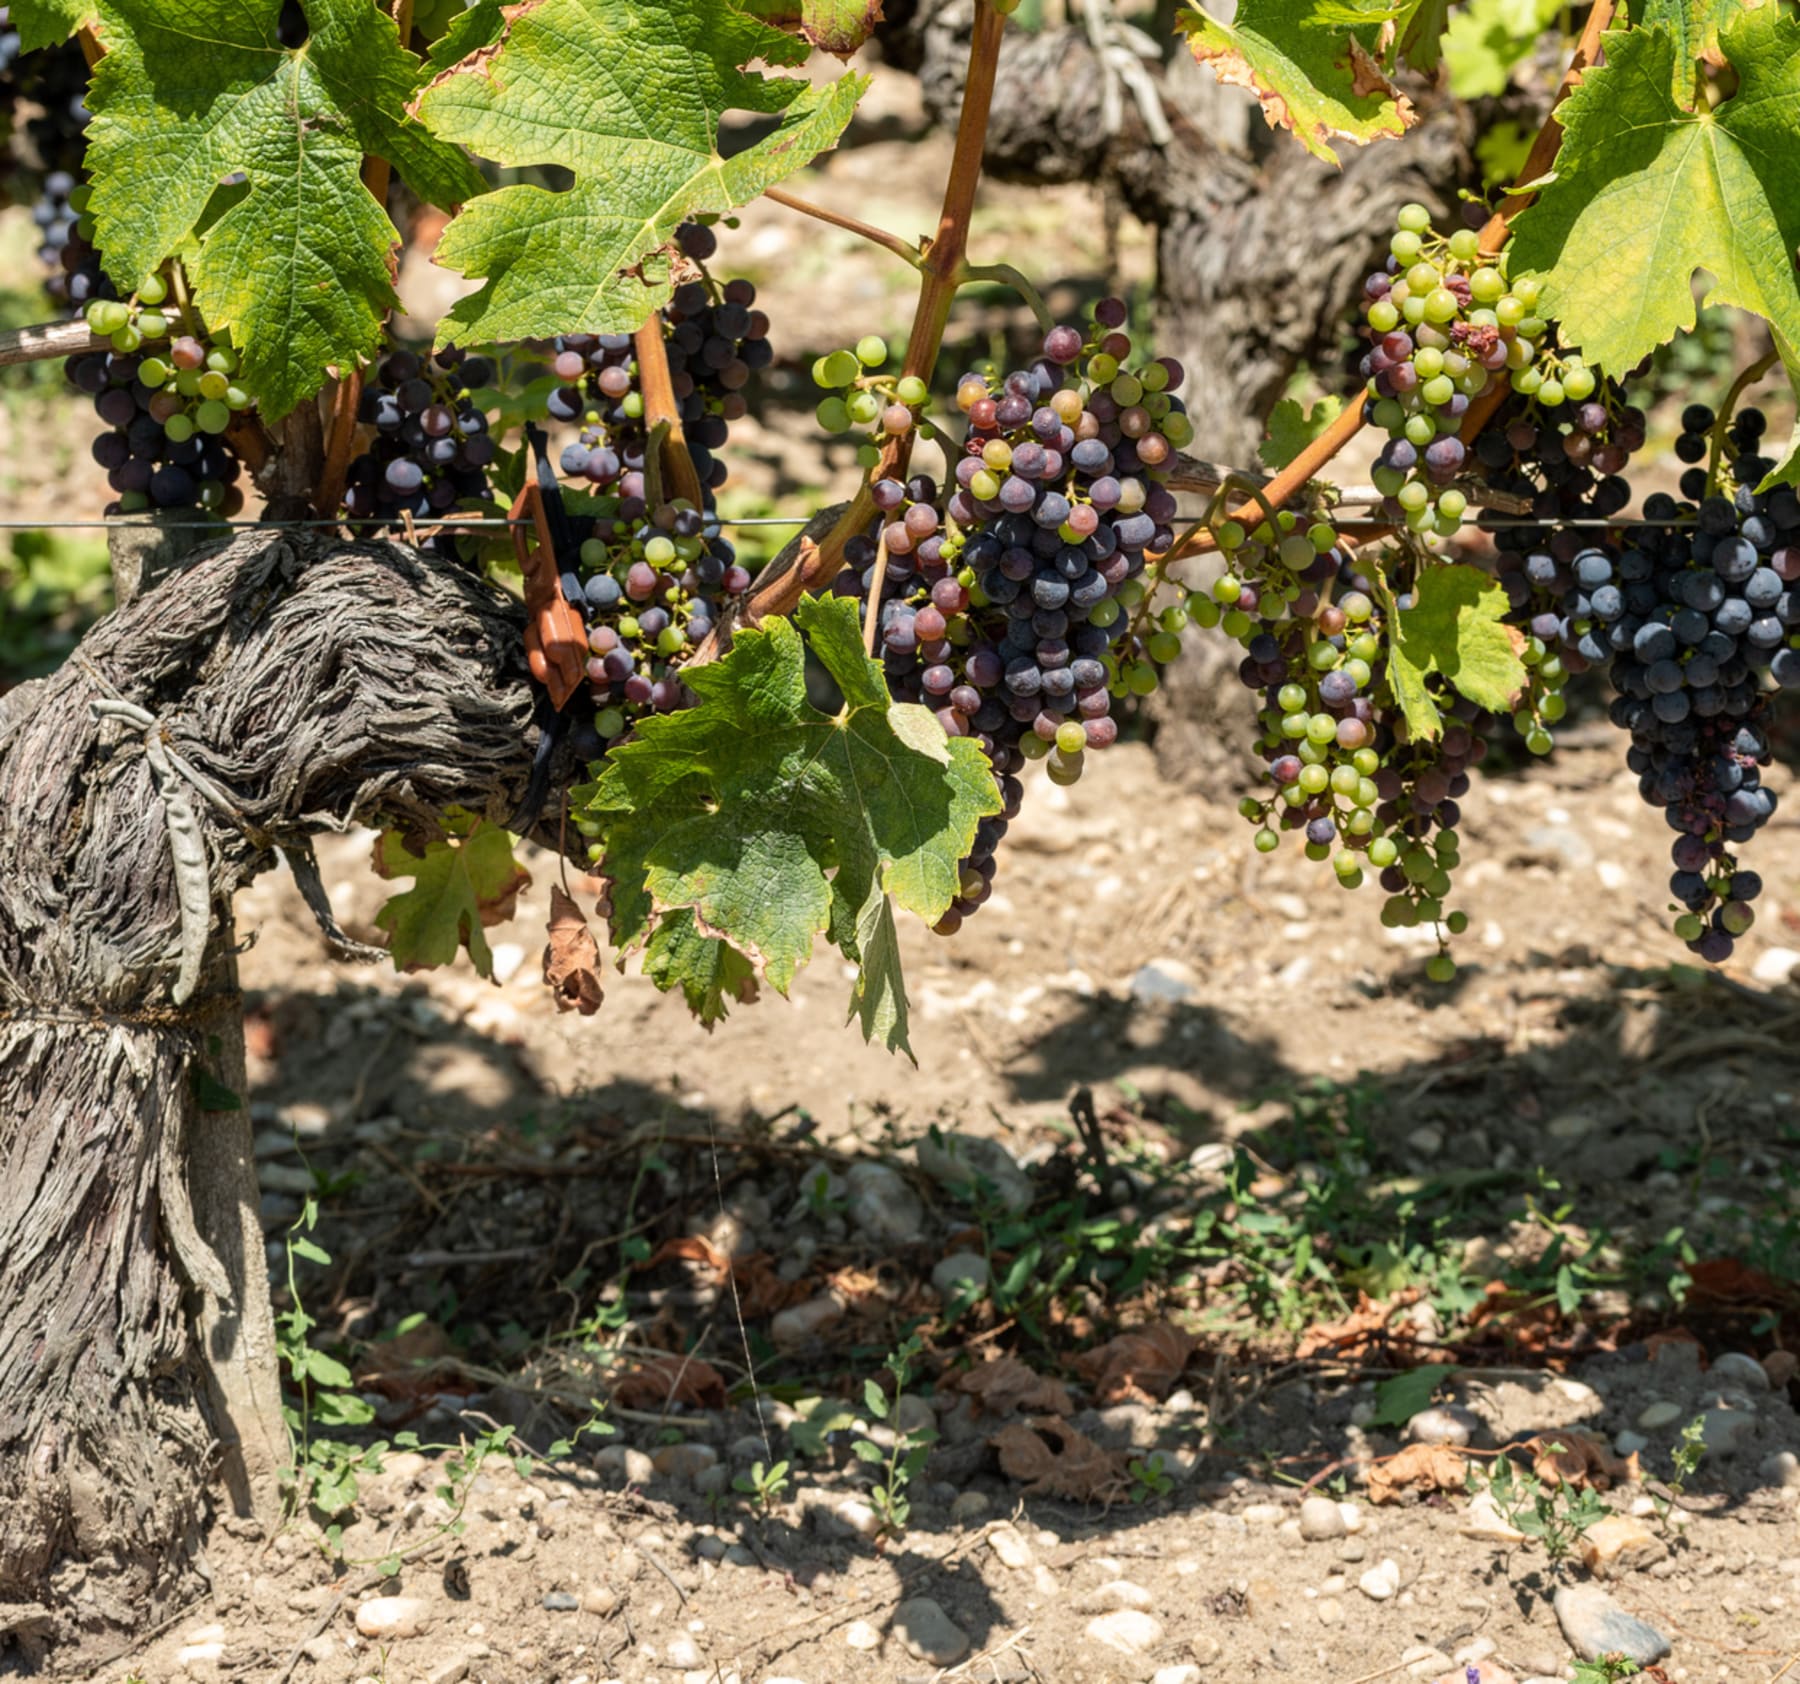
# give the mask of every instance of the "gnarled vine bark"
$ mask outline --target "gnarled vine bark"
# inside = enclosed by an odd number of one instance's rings
[[[228,1055],[241,1012],[226,938],[231,892],[311,835],[375,818],[422,823],[452,803],[504,820],[529,779],[533,736],[519,606],[455,563],[397,547],[253,532],[197,559],[95,627],[60,672],[0,699],[0,1669],[56,1651],[58,1672],[171,1614],[203,1586],[199,1541],[220,1473],[239,1513],[266,1513],[285,1448],[246,1112],[208,1109],[243,1078]],[[183,1007],[169,1001],[183,953],[181,889],[168,831],[169,764],[202,829],[214,919],[197,992]],[[141,726],[94,712],[101,699],[128,701],[154,717],[152,755]]]

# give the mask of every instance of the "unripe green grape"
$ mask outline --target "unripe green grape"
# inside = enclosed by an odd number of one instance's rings
[[[1436,323],[1446,323],[1454,319],[1460,308],[1456,295],[1445,288],[1439,287],[1433,289],[1425,300],[1424,316],[1426,320]]]
[[[1409,201],[1401,206],[1395,216],[1398,229],[1419,235],[1427,231],[1431,225],[1431,212],[1419,202]]]
[[[1304,846],[1304,854],[1308,860],[1316,862],[1323,862],[1331,856],[1330,844],[1307,841]]]
[[[177,413],[169,418],[164,424],[165,435],[172,443],[183,443],[192,437],[195,430],[194,422],[184,413]]]
[[[1371,809],[1380,801],[1380,791],[1371,778],[1364,776],[1358,776],[1355,791],[1352,798],[1355,805],[1362,809]]]
[[[626,722],[622,711],[614,706],[600,710],[595,717],[595,725],[598,732],[603,738],[611,739],[623,733]]]
[[[161,304],[167,297],[167,284],[161,275],[153,272],[142,280],[136,290],[137,299],[142,305],[153,306]],[[71,194],[70,205],[78,210],[83,207],[74,205],[74,198]]]
[[[1127,372],[1122,372],[1109,384],[1109,393],[1122,408],[1131,407],[1139,403],[1144,394],[1141,382],[1133,375]]]
[[[1408,418],[1403,429],[1405,437],[1418,448],[1422,449],[1433,441],[1438,435],[1437,423],[1430,415],[1416,414]]]
[[[1379,752],[1371,747],[1358,748],[1352,755],[1351,763],[1362,778],[1372,778],[1380,768],[1381,760]]]
[[[1121,612],[1119,605],[1112,598],[1103,600],[1089,611],[1088,623],[1102,629],[1110,626],[1117,621]]]
[[[1544,383],[1544,379],[1540,371],[1533,367],[1525,367],[1514,373],[1511,382],[1513,390],[1525,396],[1535,396]]]
[[[1539,711],[1544,721],[1552,724],[1561,721],[1566,715],[1568,703],[1565,696],[1559,692],[1553,692],[1543,697]]]
[[[1434,265],[1426,261],[1419,261],[1409,266],[1405,273],[1405,283],[1410,293],[1427,295],[1442,284],[1443,273]]]
[[[1351,678],[1359,690],[1365,688],[1371,680],[1372,670],[1367,660],[1354,656],[1348,656],[1344,662],[1342,670]]]
[[[1430,500],[1430,489],[1423,481],[1413,480],[1402,486],[1396,496],[1402,509],[1411,512],[1424,509]]]
[[[1333,862],[1334,871],[1340,883],[1347,889],[1359,888],[1364,880],[1363,873],[1359,864],[1353,854],[1344,853],[1337,855]]]
[[[1391,928],[1402,927],[1403,911],[1408,904],[1400,897],[1389,897],[1383,904],[1379,914],[1379,921],[1384,927]]]
[[[1088,360],[1087,373],[1089,380],[1097,387],[1109,386],[1119,373],[1119,365],[1117,359],[1105,352],[1097,352]]]
[[[1460,514],[1452,515],[1445,514],[1440,510],[1434,513],[1430,529],[1436,536],[1447,538],[1454,537],[1460,530],[1464,521],[1464,516]]]
[[[139,366],[138,375],[145,385],[152,388],[159,388],[167,382],[173,372],[169,365],[157,358],[151,357],[143,360]]]
[[[1403,265],[1416,260],[1422,249],[1422,244],[1417,234],[1406,230],[1401,230],[1391,237],[1390,244],[1390,252]]]
[[[1445,920],[1446,929],[1452,934],[1462,934],[1467,930],[1469,921],[1468,916],[1465,911],[1450,911]]]
[[[1515,328],[1526,318],[1526,307],[1521,299],[1511,292],[1502,294],[1494,304],[1495,315],[1500,326],[1504,328]]]
[[[859,362],[866,367],[874,367],[886,362],[889,355],[889,349],[885,340],[879,335],[871,334],[860,338],[855,347],[855,355]]]
[[[1331,714],[1313,714],[1309,719],[1307,733],[1308,739],[1322,747],[1336,740],[1336,719]]]
[[[1720,911],[1720,922],[1727,932],[1734,936],[1742,935],[1751,927],[1755,920],[1754,908],[1746,903],[1733,901],[1726,904]]]
[[[1383,298],[1372,302],[1366,312],[1366,318],[1370,327],[1378,333],[1385,334],[1392,331],[1400,321],[1400,309],[1387,299]]]
[[[242,388],[234,385],[229,385],[224,395],[224,400],[233,413],[244,411],[251,407],[254,401],[250,393]]]
[[[1168,632],[1177,633],[1185,629],[1188,622],[1187,610],[1182,605],[1171,605],[1161,611],[1157,620],[1161,629]]]
[[[1535,308],[1541,296],[1541,282],[1534,277],[1526,276],[1519,279],[1512,289],[1515,294],[1528,309]]]
[[[1452,255],[1459,261],[1466,264],[1475,260],[1480,254],[1480,239],[1477,232],[1466,228],[1457,230],[1450,236],[1449,245]]]
[[[1194,435],[1193,425],[1189,417],[1184,414],[1171,413],[1162,421],[1160,430],[1167,441],[1178,449],[1183,448],[1192,442]]]
[[[1562,382],[1554,377],[1542,379],[1536,395],[1539,403],[1546,407],[1557,407],[1563,403],[1565,394]]]
[[[1542,318],[1528,315],[1517,324],[1517,332],[1520,338],[1532,341],[1540,339],[1548,330],[1548,323]]]
[[[1307,653],[1308,664],[1313,670],[1322,672],[1330,670],[1338,664],[1339,654],[1328,641],[1320,640],[1309,646]]]
[[[1260,853],[1271,853],[1279,847],[1279,833],[1265,827],[1257,831],[1253,839],[1255,849]]]
[[[1441,984],[1448,983],[1455,977],[1457,970],[1456,962],[1447,954],[1441,953],[1431,956],[1426,965],[1426,974],[1431,981]]]
[[[686,634],[678,627],[671,625],[664,628],[658,635],[656,641],[657,652],[665,656],[674,655],[687,644]]]
[[[1160,630],[1147,637],[1145,646],[1150,659],[1161,665],[1168,665],[1179,657],[1181,650],[1181,640],[1178,634]]]
[[[1348,817],[1346,827],[1350,834],[1361,837],[1371,835],[1376,821],[1373,813],[1368,807],[1359,805]]]
[[[1413,357],[1413,364],[1421,380],[1429,380],[1443,372],[1445,364],[1444,352],[1427,346],[1416,350]]]
[[[1038,736],[1034,731],[1027,731],[1020,738],[1017,745],[1019,751],[1026,760],[1039,760],[1048,755],[1053,745],[1047,740]]]
[[[634,390],[628,392],[621,401],[621,409],[625,415],[633,419],[641,419],[644,412],[643,397],[641,392]]]
[[[1426,299],[1416,296],[1409,296],[1401,306],[1404,321],[1410,326],[1416,326],[1426,320]]]
[[[1528,751],[1534,755],[1542,756],[1548,754],[1554,746],[1554,739],[1548,731],[1538,727],[1527,734],[1525,740]]]
[[[128,325],[130,318],[130,309],[125,303],[115,300],[95,300],[87,306],[85,314],[90,330],[99,336],[109,336]]]
[[[971,476],[969,487],[970,494],[979,501],[987,501],[997,497],[1000,489],[1001,482],[995,474],[984,469]]]
[[[1329,783],[1334,793],[1347,797],[1354,796],[1360,780],[1353,766],[1341,764],[1330,772]]]
[[[1329,786],[1329,774],[1322,765],[1304,766],[1296,782],[1297,786],[1308,795],[1316,795],[1324,793]]]
[[[1304,710],[1309,699],[1306,689],[1298,683],[1289,682],[1282,685],[1278,692],[1277,701],[1284,713],[1291,714]]]
[[[129,355],[139,349],[142,343],[142,336],[134,326],[128,325],[110,334],[110,343],[115,352]]]
[[[1371,478],[1375,488],[1385,496],[1392,496],[1406,483],[1407,471],[1380,463],[1371,469]]]
[[[1188,599],[1188,609],[1193,623],[1205,629],[1218,627],[1222,612],[1220,605],[1209,596],[1193,592]]]
[[[1381,398],[1376,401],[1373,416],[1374,423],[1385,431],[1391,433],[1404,426],[1406,415],[1405,408],[1394,398]]]
[[[1137,607],[1144,599],[1146,588],[1143,579],[1139,577],[1125,580],[1116,590],[1114,598],[1123,608],[1130,609]]]
[[[1160,678],[1154,666],[1147,661],[1139,661],[1131,664],[1124,673],[1128,690],[1135,696],[1145,697],[1154,693],[1160,687]]]
[[[1080,721],[1066,721],[1057,727],[1054,745],[1066,755],[1073,755],[1081,753],[1086,745],[1085,731]]]
[[[1435,896],[1427,895],[1414,903],[1419,921],[1423,923],[1436,922],[1442,911],[1441,903]]]
[[[1243,639],[1250,630],[1253,623],[1245,611],[1238,608],[1231,608],[1224,613],[1221,624],[1222,628],[1227,635],[1239,640]],[[1089,618],[1090,623],[1095,623],[1094,611],[1090,611]]]
[[[1159,361],[1152,361],[1136,372],[1144,391],[1151,394],[1163,394],[1168,382],[1168,369]]]
[[[168,331],[168,324],[166,318],[161,312],[146,310],[140,312],[135,319],[134,324],[144,339],[154,339],[164,336]]]
[[[229,382],[224,374],[213,371],[208,371],[202,374],[199,384],[200,396],[209,399],[223,399],[229,388]]]
[[[1597,385],[1597,380],[1592,370],[1579,363],[1565,368],[1561,383],[1566,397],[1572,401],[1581,402],[1591,396]]]
[[[216,399],[209,399],[200,404],[194,414],[195,424],[204,432],[216,435],[224,432],[230,423],[230,411],[224,403]]]
[[[1372,840],[1367,851],[1371,863],[1379,869],[1384,869],[1393,864],[1398,856],[1398,848],[1391,838],[1383,836]]]
[[[875,393],[864,390],[853,392],[845,402],[851,422],[858,426],[867,426],[873,423],[879,415],[882,407],[880,400]]]
[[[1447,376],[1441,374],[1433,378],[1426,380],[1420,388],[1420,393],[1425,402],[1435,407],[1441,407],[1449,403],[1456,394],[1456,383]]]
[[[1328,748],[1315,743],[1310,737],[1303,735],[1296,743],[1294,753],[1304,764],[1326,766],[1329,759]]]
[[[1673,926],[1673,931],[1679,939],[1690,942],[1698,939],[1706,928],[1705,921],[1697,914],[1687,913],[1675,918]]]

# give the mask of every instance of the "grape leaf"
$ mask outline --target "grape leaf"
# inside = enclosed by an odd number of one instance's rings
[[[665,992],[680,988],[689,1007],[702,1026],[709,1029],[726,1016],[732,1000],[750,1004],[758,995],[753,964],[727,942],[700,932],[692,911],[682,910],[665,915],[648,936],[643,961],[644,974]]]
[[[1274,406],[1267,424],[1268,437],[1259,445],[1259,456],[1271,470],[1278,471],[1285,467],[1328,428],[1342,410],[1342,398],[1327,395],[1308,409],[1295,399],[1282,399]]]
[[[413,877],[414,886],[391,897],[376,915],[377,926],[390,932],[390,951],[396,967],[407,970],[450,964],[465,945],[478,974],[493,976],[492,954],[481,931],[512,916],[518,894],[531,880],[513,857],[511,836],[504,830],[483,821],[452,823],[450,839],[429,842],[422,857],[411,852],[398,831],[385,831],[378,837],[373,861],[377,874],[384,878]]]
[[[1313,0],[1240,0],[1233,23],[1225,24],[1195,9],[1178,13],[1177,28],[1185,33],[1197,60],[1209,66],[1222,84],[1243,86],[1255,94],[1271,127],[1288,127],[1313,154],[1335,164],[1334,139],[1364,145],[1379,137],[1401,135],[1417,118],[1410,101],[1392,84],[1375,58],[1381,24],[1350,25],[1315,21]]]
[[[1751,0],[1634,0],[1630,8],[1632,24],[1641,29],[1663,28],[1669,33],[1675,48],[1672,88],[1683,107],[1692,109],[1696,100],[1698,64],[1703,54],[1718,49],[1720,26]]]
[[[1398,1427],[1404,1426],[1428,1406],[1437,1389],[1455,1370],[1454,1364],[1426,1364],[1397,1374],[1375,1386],[1376,1411],[1370,1424]]]
[[[999,797],[985,758],[971,739],[949,740],[927,708],[891,702],[880,667],[863,653],[857,604],[834,599],[803,601],[793,618],[739,634],[725,659],[687,675],[699,705],[642,722],[636,739],[616,747],[584,801],[605,829],[605,869],[612,881],[612,934],[622,949],[647,938],[672,914],[691,914],[695,932],[727,943],[785,995],[821,932],[862,968],[852,1000],[867,1030],[891,1047],[906,1047],[904,997],[888,899],[932,922],[949,906],[979,818],[998,811]],[[725,957],[671,937],[659,948],[657,981],[723,1008],[725,990],[711,988]],[[834,679],[845,700],[836,715],[820,712],[806,698],[808,652]]]
[[[1474,566],[1456,565],[1422,567],[1412,592],[1412,606],[1393,615],[1388,652],[1388,676],[1414,737],[1430,740],[1440,735],[1441,715],[1427,688],[1427,677],[1436,672],[1465,697],[1495,712],[1509,712],[1526,679],[1518,633],[1501,622],[1509,607],[1505,591],[1493,577]]]
[[[92,77],[88,163],[95,183],[90,207],[110,275],[128,289],[166,257],[182,248],[197,305],[211,328],[229,330],[242,358],[243,378],[273,421],[319,390],[328,366],[346,367],[376,351],[393,292],[387,264],[397,233],[360,178],[364,154],[385,157],[420,195],[447,207],[482,190],[482,180],[469,161],[403,114],[422,74],[418,59],[401,47],[393,19],[367,0],[307,0],[310,36],[302,49],[283,49],[275,36],[281,0],[249,0],[227,7],[210,0],[103,0],[107,52]],[[242,171],[249,190],[209,223],[222,176]]]
[[[1544,29],[1557,18],[1561,10],[1559,0],[1472,0],[1451,19],[1444,41],[1451,91],[1462,100],[1496,96],[1506,92],[1514,67],[1530,57]]]
[[[883,14],[883,0],[796,0],[748,0],[743,9],[775,27],[798,36],[812,46],[846,59],[866,43]]]
[[[1696,320],[1695,270],[1705,269],[1714,280],[1705,302],[1740,306],[1768,318],[1780,345],[1800,346],[1800,280],[1793,261],[1800,244],[1800,21],[1772,7],[1739,12],[1719,29],[1720,45],[1739,76],[1736,94],[1710,109],[1685,112],[1670,91],[1677,53],[1666,31],[1638,29],[1605,36],[1606,66],[1590,71],[1560,110],[1565,131],[1554,177],[1514,224],[1512,272],[1542,277],[1544,313],[1559,321],[1563,338],[1599,366],[1621,374]]]
[[[55,45],[65,41],[84,25],[95,23],[98,11],[97,0],[13,0],[8,9],[10,26],[19,33],[21,50],[28,51]]]
[[[1449,16],[1449,0],[1316,0],[1309,19],[1316,24],[1341,24],[1353,27],[1374,26],[1378,31],[1376,40],[1385,62],[1391,63],[1394,51],[1411,67],[1429,74],[1436,70],[1442,58],[1441,46]]]
[[[507,9],[500,39],[441,71],[418,97],[417,110],[439,136],[510,166],[559,165],[573,172],[574,184],[564,193],[526,185],[507,186],[466,207],[444,233],[435,261],[487,283],[454,306],[439,328],[441,338],[499,340],[575,331],[633,331],[670,296],[667,242],[683,219],[736,209],[835,144],[867,82],[852,74],[821,85],[742,70],[752,60],[787,67],[806,58],[804,45],[720,0],[540,0]],[[780,117],[777,128],[726,158],[720,151],[720,119],[730,109]]]

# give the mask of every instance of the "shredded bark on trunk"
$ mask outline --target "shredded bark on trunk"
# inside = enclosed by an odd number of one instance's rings
[[[229,1055],[242,1014],[226,939],[231,893],[276,860],[275,846],[375,819],[427,825],[452,802],[503,822],[528,781],[534,734],[522,649],[522,609],[459,565],[398,547],[253,532],[200,557],[95,627],[63,669],[0,700],[0,1670],[55,1654],[59,1674],[166,1618],[205,1586],[199,1541],[221,1470],[239,1513],[266,1513],[282,1443],[263,1250],[248,1187],[246,1113],[201,1109],[202,1074],[242,1092],[242,1063]],[[214,919],[197,994],[183,1007],[169,1003],[182,956],[182,917],[167,811],[185,798],[204,836]],[[101,699],[134,703],[156,718],[154,752],[141,726],[93,714]],[[155,759],[178,765],[175,783],[156,783]],[[208,783],[227,799],[229,816],[205,798]]]

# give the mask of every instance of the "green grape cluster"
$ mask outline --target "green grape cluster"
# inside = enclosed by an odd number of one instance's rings
[[[812,366],[813,381],[828,394],[819,404],[815,415],[823,431],[863,435],[858,450],[858,464],[866,469],[877,463],[882,442],[914,432],[919,439],[931,440],[939,436],[933,425],[921,417],[930,395],[926,382],[917,376],[881,372],[891,353],[884,338],[872,334],[862,337],[853,348],[833,351],[817,358]]]

